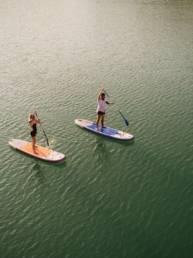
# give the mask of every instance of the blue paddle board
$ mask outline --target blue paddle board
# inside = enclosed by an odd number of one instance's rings
[[[112,138],[119,140],[127,141],[130,140],[134,139],[134,136],[132,134],[115,129],[113,128],[107,127],[101,128],[100,126],[97,130],[96,123],[88,120],[82,119],[75,119],[75,124],[79,126],[97,134],[98,134]]]

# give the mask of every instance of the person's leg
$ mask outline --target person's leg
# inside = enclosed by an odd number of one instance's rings
[[[99,128],[99,124],[101,117],[98,113],[96,123],[97,131]]]
[[[102,129],[104,126],[104,116],[106,115],[102,115],[101,119]]]
[[[35,153],[36,151],[35,152],[36,145],[35,147],[36,141],[36,137],[34,135],[32,138],[32,148]]]
[[[34,136],[32,136],[32,148],[34,149],[35,144],[34,143]]]

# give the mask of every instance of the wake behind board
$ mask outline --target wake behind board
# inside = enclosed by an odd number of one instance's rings
[[[134,139],[134,136],[132,134],[118,130],[113,128],[107,127],[105,127],[101,129],[97,130],[96,123],[93,122],[88,120],[80,119],[75,119],[75,124],[76,124],[81,127],[98,134],[112,138],[120,140],[126,141]]]
[[[29,155],[42,160],[52,162],[57,162],[61,161],[65,159],[65,155],[56,151],[50,149],[45,147],[39,146],[41,145],[36,145],[35,152],[33,151],[32,147],[32,143],[27,141],[17,139],[13,139],[9,141],[9,145],[13,148],[22,152]]]

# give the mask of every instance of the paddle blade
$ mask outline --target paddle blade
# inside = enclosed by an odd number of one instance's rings
[[[129,122],[128,121],[124,116],[120,110],[119,112],[120,114],[123,119],[126,126],[129,126]]]
[[[128,120],[124,119],[126,126],[129,126],[129,124]]]

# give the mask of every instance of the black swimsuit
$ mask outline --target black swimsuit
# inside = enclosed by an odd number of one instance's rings
[[[33,124],[32,127],[31,136],[34,137],[35,137],[37,133],[37,129],[36,124]]]

